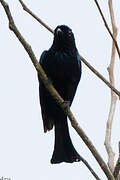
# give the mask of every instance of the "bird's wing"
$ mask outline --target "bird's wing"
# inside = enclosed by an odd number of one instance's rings
[[[39,65],[43,65],[45,57],[46,57],[47,51],[44,51],[41,55],[39,63],[41,64]]]
[[[81,66],[81,60],[79,55],[77,51],[77,59],[76,63],[77,65],[73,68],[73,72],[71,76],[71,82],[69,83],[68,84],[67,101],[70,101],[70,106],[72,103],[73,99],[75,95],[76,90],[81,77],[81,71],[82,73]]]
[[[54,122],[50,116],[48,109],[48,100],[49,96],[50,96],[43,83],[38,73],[39,87],[39,95],[41,108],[43,123],[44,128],[44,132],[47,132],[47,130],[51,130],[53,127]],[[41,56],[40,59],[39,64],[40,62],[40,64],[43,68],[44,70],[44,63],[47,59],[46,58],[47,51],[44,51]]]

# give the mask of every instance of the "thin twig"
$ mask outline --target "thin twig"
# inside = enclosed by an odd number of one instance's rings
[[[114,176],[116,180],[118,176],[120,171],[120,141],[118,147],[119,151],[119,155],[116,165],[114,169],[113,176],[114,174]]]
[[[109,83],[109,81],[104,78],[93,66],[91,66],[80,54],[81,60],[94,74],[97,74],[95,75],[99,78],[110,88],[120,97],[120,92],[113,86]],[[19,1],[21,4],[24,10],[26,11],[31,15],[38,21],[39,18],[29,9],[28,10],[28,6],[27,8],[26,5],[22,2],[24,1],[20,0]],[[39,22],[41,24],[46,28],[46,26],[48,30],[52,33],[54,33],[54,32],[51,28],[40,19]],[[42,21],[42,23],[40,22]]]
[[[109,33],[111,37],[114,42],[116,49],[120,60],[120,50],[118,44],[111,31],[107,23],[107,21],[106,21],[101,9],[99,4],[97,0],[94,0],[96,5],[103,20],[105,26]]]
[[[98,78],[99,76],[99,80],[100,79],[113,91],[120,97],[120,92],[112,85],[110,83],[107,79],[102,76],[104,75],[102,75],[92,66],[80,55],[80,57],[82,61]]]
[[[108,168],[108,167],[102,158],[99,154],[94,146],[91,142],[90,140],[78,124],[71,111],[70,110],[69,105],[67,108],[64,102],[63,104],[64,101],[57,92],[48,79],[44,71],[40,65],[37,61],[35,56],[30,46],[24,39],[18,30],[14,22],[11,14],[9,8],[8,4],[3,0],[0,0],[0,1],[2,5],[5,10],[6,13],[9,20],[9,25],[10,29],[14,32],[16,36],[22,44],[26,51],[29,55],[37,71],[39,72],[41,79],[43,82],[45,86],[50,93],[57,102],[59,105],[67,115],[69,118],[71,122],[72,126],[77,132],[80,136],[91,152],[99,164],[103,171],[106,175],[109,180],[114,180],[114,177]]]
[[[91,167],[87,161],[82,157],[81,156],[81,160],[89,170],[95,178],[96,180],[100,180],[100,179],[93,169]]]
[[[19,0],[20,3],[25,11],[27,12],[32,16],[41,24],[52,33],[54,33],[54,31],[46,24],[39,18],[29,9],[27,7],[22,0]]]
[[[111,90],[111,103],[110,107],[109,114],[106,127],[106,131],[105,144],[104,142],[108,156],[108,166],[111,171],[112,173],[114,169],[114,157],[115,155],[112,149],[111,143],[111,139],[112,125],[115,112],[115,110],[117,98],[116,94]],[[112,51],[110,64],[108,68],[109,77],[111,85],[115,86],[113,85],[115,84],[114,81],[114,74],[113,70],[114,72],[115,56],[115,55],[116,50],[115,45],[113,40],[112,47]],[[109,0],[109,9],[111,20],[112,27],[113,31],[113,36],[115,40],[117,36],[117,28],[115,22],[113,7],[112,0]]]

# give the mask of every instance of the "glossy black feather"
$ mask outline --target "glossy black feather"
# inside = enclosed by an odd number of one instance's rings
[[[76,48],[74,37],[74,36],[70,28],[64,25],[57,27],[54,32],[54,38],[53,43],[51,47],[48,51],[44,51],[41,56],[40,61],[41,66],[42,66],[46,73],[48,77],[51,81],[53,85],[65,101],[69,101],[71,106],[81,75],[81,64],[80,57]],[[44,132],[46,132],[50,130],[55,126],[55,142],[53,155],[51,161],[51,163],[69,162],[70,163],[77,161],[80,161],[80,156],[76,151],[71,141],[69,133],[67,121],[67,117],[51,96],[44,86],[38,74],[39,82],[40,102],[44,128]]]

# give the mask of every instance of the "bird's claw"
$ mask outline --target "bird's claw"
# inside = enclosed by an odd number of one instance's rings
[[[70,101],[64,101],[63,103],[66,109],[69,105],[70,108]]]

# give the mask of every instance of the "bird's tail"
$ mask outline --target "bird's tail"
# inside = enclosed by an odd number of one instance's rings
[[[77,162],[81,160],[80,156],[75,149],[70,138],[69,132],[68,128],[67,117],[65,114],[61,113],[61,114],[55,121],[55,140],[54,151],[52,156],[51,163],[54,164],[64,162],[70,163]]]

